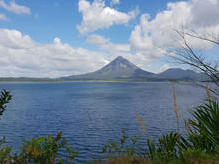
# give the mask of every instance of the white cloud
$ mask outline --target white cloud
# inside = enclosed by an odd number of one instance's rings
[[[141,67],[145,65],[150,59],[145,56],[141,54],[132,54],[122,50],[129,50],[125,45],[119,46],[112,43],[108,40],[100,36],[92,36],[103,40],[105,40],[109,47],[101,45],[97,42],[93,43],[107,49],[110,47],[113,47],[113,54],[109,52],[90,51],[86,49],[82,48],[75,48],[66,43],[62,43],[61,38],[54,38],[53,44],[40,44],[31,39],[30,36],[22,34],[22,33],[16,30],[0,29],[0,77],[53,77],[57,77],[69,75],[85,73],[95,71],[107,64],[112,60],[118,56],[123,56],[131,61]]]
[[[111,42],[110,39],[104,38],[103,36],[95,34],[93,34],[88,36],[86,42],[92,45],[97,46],[100,50],[104,50],[108,53],[110,54],[111,58],[110,58],[111,60],[117,56],[122,56],[126,58],[140,67],[147,70],[148,68],[147,63],[152,62],[153,58],[149,55],[142,54],[137,52],[138,53],[132,53],[130,48],[130,44],[116,44]],[[157,51],[153,51],[154,54]]]
[[[54,39],[54,43],[50,44],[41,44],[37,43],[31,39],[28,35],[25,35],[20,32],[16,30],[0,29],[0,77],[9,76],[18,77],[22,76],[35,77],[56,77],[75,74],[85,73],[97,70],[104,65],[109,62],[109,59],[105,53],[96,52],[81,48],[74,48],[67,44],[62,43],[61,39],[57,38]]]
[[[6,15],[0,13],[0,20],[4,21],[8,21],[9,20],[6,16]]]
[[[146,13],[141,15],[139,24],[135,26],[135,27],[131,33],[130,39],[130,43],[124,44],[116,44],[111,42],[110,39],[105,38],[102,36],[94,34],[87,37],[87,43],[94,45],[98,47],[102,50],[106,50],[111,54],[115,56],[123,56],[135,63],[141,68],[155,72],[159,72],[171,67],[173,67],[165,63],[159,63],[159,59],[166,57],[167,52],[172,48],[176,48],[180,46],[181,40],[177,33],[173,29],[181,29],[183,25],[185,30],[192,31],[196,31],[199,35],[210,34],[212,33],[219,37],[219,19],[218,15],[219,9],[219,0],[190,0],[188,1],[183,1],[172,3],[167,3],[167,9],[163,11],[158,12],[154,18],[151,18],[149,14]],[[187,36],[188,40],[193,47],[201,50],[204,49],[212,49],[212,44],[192,38]],[[87,5],[84,5],[87,11],[90,7],[90,3],[87,1]],[[154,67],[153,63],[158,63]]]
[[[16,2],[14,1],[12,1],[8,4],[4,2],[6,1],[1,0],[0,3],[0,7],[1,7],[7,10],[8,11],[18,14],[29,14],[27,15],[31,14],[31,11],[29,7],[28,9],[28,7],[16,4]]]
[[[79,0],[79,12],[82,13],[83,20],[82,21],[81,25],[78,25],[77,28],[81,34],[83,34],[95,31],[99,29],[108,28],[113,25],[126,24],[132,19],[136,17],[138,13],[138,10],[134,10],[127,13],[121,12],[118,11],[112,8],[105,6],[105,2],[102,0],[94,0],[92,4],[89,1],[85,0]]]
[[[131,49],[136,52],[145,55],[150,55],[155,58],[161,58],[167,49],[176,48],[180,45],[180,39],[178,35],[174,30],[183,28],[190,31],[194,31],[201,35],[214,33],[217,37],[219,33],[219,0],[190,0],[188,1],[183,1],[172,3],[167,3],[167,9],[158,13],[154,18],[150,18],[150,14],[143,14],[140,20],[140,24],[135,27],[131,34],[130,39]],[[199,49],[208,49],[212,48],[212,45],[208,43],[189,37],[187,37],[188,40],[193,47]]]
[[[156,16],[152,18],[146,13],[141,15],[140,22],[135,27],[131,33],[130,39],[130,43],[124,44],[118,44],[114,43],[109,39],[97,34],[88,35],[86,42],[100,48],[100,51],[92,51],[82,48],[75,48],[62,42],[60,38],[55,38],[53,44],[40,44],[34,41],[28,36],[16,30],[0,29],[0,76],[21,76],[44,77],[55,77],[67,75],[84,73],[94,71],[103,66],[117,56],[123,56],[143,69],[158,72],[173,67],[165,63],[153,62],[164,57],[168,49],[178,47],[179,43],[178,35],[172,29],[180,29],[183,25],[185,29],[194,30],[199,34],[213,33],[219,36],[219,0],[191,0],[172,3],[168,3],[166,10],[158,12]],[[99,29],[107,28],[116,24],[126,24],[136,16],[136,11],[132,11],[132,14],[120,12],[110,7],[106,7],[103,0],[96,0],[92,3],[86,0],[79,0],[79,10],[82,14],[83,18],[81,25],[77,26],[78,30],[83,34],[95,31]],[[188,38],[194,47],[200,49],[213,47],[212,45],[206,44],[195,39]]]
[[[128,52],[130,51],[130,47],[129,44],[116,44],[112,43],[109,39],[107,39],[100,35],[94,34],[88,36],[86,42],[92,45],[99,47],[100,49],[107,50],[112,52],[119,51],[119,52],[124,51]]]
[[[171,68],[172,68],[169,64],[165,64],[159,68],[159,73]]]
[[[111,0],[110,4],[111,6],[115,5],[120,4],[120,0]]]
[[[193,18],[192,23],[196,25],[194,26],[200,26],[204,28],[205,27],[211,27],[218,26],[219,22],[219,17],[218,19],[219,11],[219,1],[217,0],[193,0],[193,5],[191,6],[192,16]]]

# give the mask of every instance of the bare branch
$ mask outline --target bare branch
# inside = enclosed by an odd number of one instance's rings
[[[215,40],[203,37],[191,34],[192,33],[183,33],[186,35],[199,39],[203,40],[217,44],[219,44],[219,41],[215,39]]]
[[[189,65],[195,68],[196,68],[202,72],[203,72],[215,83],[218,88],[219,86],[219,76],[218,63],[212,64],[214,63],[208,62],[206,58],[196,51],[198,50],[193,49],[186,39],[185,35],[202,40],[213,43],[217,45],[219,45],[219,41],[218,41],[215,39],[211,39],[204,37],[199,36],[191,33],[187,33],[183,31],[175,30],[174,30],[180,37],[182,40],[183,41],[181,47],[174,50],[173,51],[176,56],[172,56],[172,58],[173,58],[181,64],[184,64]]]

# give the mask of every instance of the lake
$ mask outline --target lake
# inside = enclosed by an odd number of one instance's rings
[[[176,118],[173,107],[173,84],[168,82],[164,83],[129,83],[115,82],[111,83],[93,82],[65,82],[60,83],[0,83],[0,89],[5,89],[11,91],[13,98],[6,111],[0,119],[0,136],[5,136],[9,145],[12,145],[18,151],[24,139],[28,139],[32,137],[42,136],[46,136],[50,134],[56,134],[61,130],[64,136],[70,143],[75,148],[79,149],[79,155],[77,159],[79,163],[83,161],[95,158],[100,158],[102,155],[102,147],[111,139],[119,141],[121,137],[121,131],[124,129],[129,136],[139,135],[145,137],[139,139],[138,145],[141,149],[145,148],[145,138],[156,138],[162,134],[165,134],[171,131],[176,131],[177,127]],[[207,97],[204,89],[187,84],[176,84],[177,99],[181,117],[180,124],[180,131],[184,134],[183,125],[183,119],[188,117],[192,107],[200,104]],[[138,123],[136,116],[139,113],[146,127],[146,133],[144,133]]]

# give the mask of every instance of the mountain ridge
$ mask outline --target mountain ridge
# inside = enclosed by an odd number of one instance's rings
[[[184,70],[180,68],[171,68],[162,72],[157,74],[143,70],[123,57],[119,56],[116,58],[108,64],[98,70],[93,72],[80,75],[74,75],[60,78],[63,80],[73,80],[71,81],[78,80],[118,80],[139,81],[159,81],[178,80],[190,81],[193,80],[200,80],[204,77],[203,74],[198,73],[191,70]]]
[[[96,71],[84,74],[78,75],[74,75],[57,78],[42,78],[20,77],[0,77],[0,81],[19,81],[17,82],[30,81],[36,82],[57,81],[159,81],[201,81],[205,80],[204,81],[208,80],[208,79],[204,73],[198,73],[194,71],[189,69],[185,70],[180,68],[171,68],[164,71],[158,74],[146,71],[140,68],[123,57],[119,56],[116,58],[108,64]]]
[[[125,79],[129,77],[129,78],[134,76],[153,75],[153,73],[145,71],[135,65],[124,58],[120,56],[119,56],[108,64],[96,71],[89,73],[86,74],[69,76],[64,78],[66,80],[68,80],[68,78],[78,80],[106,80],[115,79],[113,80],[120,79]]]

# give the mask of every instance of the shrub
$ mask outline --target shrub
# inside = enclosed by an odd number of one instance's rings
[[[5,146],[5,141],[6,143],[5,138],[4,138],[0,140],[0,162],[1,164],[5,164],[10,163],[11,159],[12,159],[11,154],[11,147]]]
[[[2,92],[1,90],[0,103],[0,114],[1,116],[6,109],[6,104],[9,103],[12,98],[12,95],[10,94],[11,93],[5,90],[3,90]]]
[[[2,144],[0,144],[0,163],[5,164],[9,163],[24,164],[32,163],[37,164],[60,164],[64,162],[73,163],[73,162],[76,157],[78,152],[74,150],[71,148],[66,140],[62,138],[62,132],[61,133],[60,131],[56,137],[48,136],[47,138],[45,137],[32,138],[31,140],[25,142],[21,149],[21,152],[17,155],[18,154],[11,155],[11,148],[7,147]],[[64,157],[60,157],[60,153],[61,149],[63,151],[65,155]]]
[[[203,105],[196,107],[194,111],[192,113],[193,119],[190,119],[187,121],[188,129],[189,140],[191,144],[190,147],[192,147],[196,149],[200,149],[206,152],[211,153],[219,153],[219,105],[217,100],[209,100],[208,102]]]
[[[156,147],[154,140],[147,140],[147,144],[149,149],[148,156],[152,161],[158,161],[162,160],[163,161],[167,161],[178,158],[178,152],[177,145],[181,138],[181,136],[177,133],[171,132],[170,134],[166,135],[160,137],[158,141],[160,141],[159,142]]]
[[[167,135],[160,137],[156,146],[154,140],[147,140],[147,144],[149,152],[148,153],[148,157],[153,161],[166,161],[180,160],[185,161],[191,159],[201,159],[205,160],[213,157],[218,157],[214,160],[218,160],[219,148],[219,106],[217,100],[208,100],[208,102],[195,108],[192,113],[192,118],[186,121],[187,131],[188,136],[183,138],[180,134],[173,132]]]
[[[129,138],[126,134],[124,130],[122,132],[122,136],[120,140],[120,143],[114,141],[110,141],[108,145],[107,143],[103,148],[103,153],[104,153],[111,157],[116,157],[121,156],[132,157],[130,158],[137,156],[138,154],[137,150],[136,149],[136,145],[137,139],[138,137],[136,136],[132,138]],[[131,145],[127,146],[126,144],[128,138],[131,143]]]

